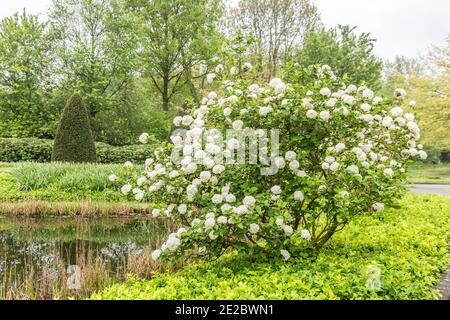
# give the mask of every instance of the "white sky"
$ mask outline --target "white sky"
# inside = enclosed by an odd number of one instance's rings
[[[337,24],[346,24],[357,27],[360,32],[370,32],[377,41],[375,49],[377,55],[384,59],[392,59],[397,55],[412,57],[416,56],[420,53],[424,54],[433,45],[443,45],[446,37],[450,32],[450,0],[312,0],[321,12],[323,20],[327,27],[331,27]],[[0,19],[26,8],[29,13],[45,15],[51,4],[52,0],[0,0]],[[234,3],[238,0],[228,0]]]

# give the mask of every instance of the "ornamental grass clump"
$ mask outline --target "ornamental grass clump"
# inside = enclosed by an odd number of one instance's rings
[[[174,125],[180,128],[171,135],[172,144],[157,149],[153,158],[146,160],[145,172],[139,173],[122,187],[122,193],[134,196],[136,200],[160,204],[152,213],[154,217],[165,216],[183,225],[178,231],[171,234],[158,250],[153,252],[153,259],[196,256],[216,257],[230,250],[259,251],[288,260],[290,256],[306,248],[320,248],[337,232],[341,230],[356,216],[378,213],[400,196],[404,188],[406,166],[415,159],[427,157],[419,143],[420,131],[413,114],[404,110],[406,92],[400,88],[388,99],[375,96],[373,91],[366,87],[346,84],[335,76],[328,66],[313,66],[305,70],[291,64],[285,71],[284,79],[273,78],[266,88],[239,78],[242,72],[231,71],[223,82],[219,93],[209,92],[198,107],[190,114],[174,118]],[[216,68],[222,75],[226,72],[222,68]],[[146,134],[139,139],[145,143]]]

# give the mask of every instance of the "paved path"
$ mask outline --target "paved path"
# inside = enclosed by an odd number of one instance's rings
[[[434,194],[439,195],[450,196],[450,184],[416,184],[413,186],[409,187],[412,193],[419,194],[425,194],[423,193]]]

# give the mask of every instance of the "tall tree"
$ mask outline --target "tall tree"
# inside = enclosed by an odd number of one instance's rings
[[[0,136],[27,137],[34,136],[46,138],[53,136],[55,120],[58,112],[45,101],[51,86],[48,76],[50,67],[50,45],[47,24],[39,22],[38,17],[23,12],[4,19],[0,23]]]
[[[327,30],[323,29],[317,32],[310,32],[307,36],[304,45],[298,52],[294,61],[305,67],[315,64],[328,64],[341,78],[345,75],[348,77],[349,81],[355,84],[360,84],[364,83],[376,89],[380,87],[381,81],[382,63],[381,59],[377,58],[373,51],[375,41],[368,32],[358,35],[354,32],[356,27],[340,26]]]
[[[125,93],[132,87],[136,70],[138,66],[137,53],[139,38],[136,29],[137,22],[134,15],[124,10],[120,0],[54,0],[52,9],[50,13],[50,21],[55,39],[57,44],[59,60],[58,62],[61,88],[64,94],[78,90],[84,97],[91,120],[94,136],[98,136],[100,132],[99,124],[95,121],[98,113],[113,108],[118,108],[128,101],[122,99]]]
[[[257,62],[259,66],[267,65],[270,76],[275,75],[280,65],[287,61],[293,49],[303,44],[307,32],[321,26],[320,14],[314,4],[309,0],[240,0],[236,8],[230,9],[230,23],[229,28],[233,30],[240,29],[246,33],[251,34],[258,40],[253,47],[253,51],[257,58]]]
[[[192,69],[196,67],[202,68],[203,63],[214,56],[220,39],[217,34],[217,24],[222,12],[222,4],[220,0],[128,0],[128,7],[141,17],[143,32],[142,55],[145,66],[145,74],[150,77],[154,86],[161,96],[163,110],[168,111],[172,99],[188,81],[192,81]]]

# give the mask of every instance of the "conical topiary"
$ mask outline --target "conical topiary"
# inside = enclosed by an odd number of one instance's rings
[[[96,162],[96,152],[88,113],[83,101],[79,93],[75,93],[69,100],[63,112],[57,131],[54,143],[52,158],[52,161],[71,162]]]

